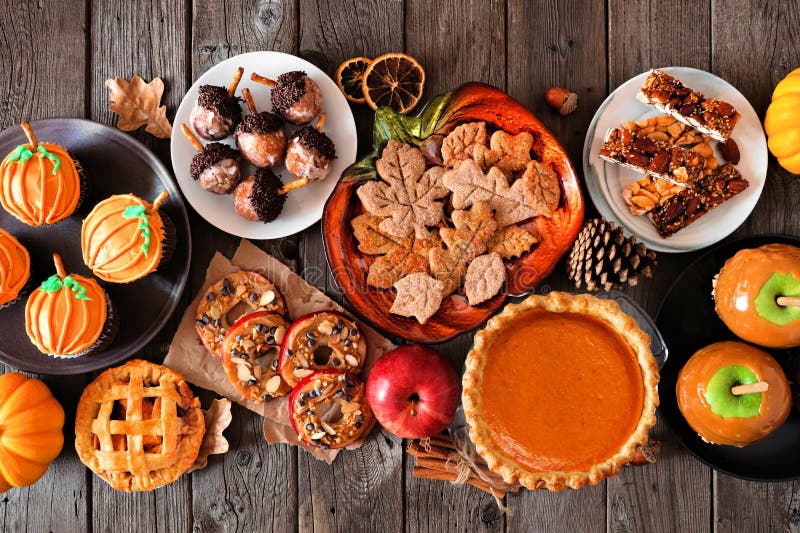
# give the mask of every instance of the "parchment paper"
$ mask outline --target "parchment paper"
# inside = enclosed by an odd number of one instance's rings
[[[227,379],[220,361],[205,348],[195,331],[195,311],[200,300],[209,286],[223,276],[241,269],[254,270],[268,277],[280,290],[286,302],[290,319],[295,319],[308,313],[324,310],[333,310],[344,312],[343,308],[280,262],[243,238],[231,261],[217,251],[208,266],[204,283],[185,312],[163,364],[181,373],[188,381],[195,385],[215,392],[242,405],[248,409],[264,416],[263,433],[268,443],[283,442],[303,447],[318,459],[332,462],[339,450],[322,450],[299,441],[289,421],[287,397],[277,398],[261,404],[257,404],[242,397]],[[358,325],[367,340],[367,358],[361,375],[365,380],[371,367],[379,357],[395,347],[393,343],[362,322],[357,320]],[[362,442],[352,444],[348,449],[360,447]]]

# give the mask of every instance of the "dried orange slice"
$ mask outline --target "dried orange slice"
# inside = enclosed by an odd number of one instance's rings
[[[362,87],[362,81],[364,73],[371,61],[369,58],[360,56],[348,59],[340,64],[335,73],[335,81],[347,100],[353,103],[365,103],[365,99]]]
[[[406,113],[415,107],[422,95],[425,81],[425,71],[416,59],[408,55],[400,53],[388,53],[375,58],[367,67],[364,73],[362,81],[362,88],[366,102],[372,109],[376,109],[380,106],[388,106],[400,113]]]

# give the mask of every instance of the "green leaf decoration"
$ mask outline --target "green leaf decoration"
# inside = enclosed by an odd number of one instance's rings
[[[63,287],[62,281],[57,274],[53,274],[42,283],[41,287],[45,292],[50,293],[54,293],[60,291]]]
[[[381,107],[376,111],[373,126],[373,151],[366,156],[346,169],[342,177],[343,182],[365,181],[378,179],[375,167],[375,163],[390,139],[415,146],[422,146],[445,124],[452,113],[451,104],[458,92],[458,90],[434,97],[417,116],[408,116],[397,113],[388,107]]]
[[[37,152],[39,155],[41,157],[49,159],[53,164],[53,169],[52,174],[56,176],[61,163],[59,158],[54,154],[50,152],[40,143],[37,148]]]
[[[150,228],[145,206],[140,204],[136,204],[127,207],[122,214],[125,219],[139,218],[138,227],[141,231],[143,242],[141,246],[145,257],[148,257],[149,247],[151,241]]]
[[[81,285],[70,276],[69,275],[63,278],[63,286],[70,288],[73,292],[75,298],[81,300],[91,300],[86,294],[86,288]]]
[[[60,291],[64,287],[71,289],[75,298],[79,300],[91,300],[86,294],[86,288],[69,276],[64,277],[63,280],[57,274],[53,274],[42,283],[41,288],[48,293],[55,293]]]
[[[15,161],[21,164],[26,162],[32,157],[33,153],[29,147],[25,145],[18,145],[14,150],[9,156],[9,161]]]

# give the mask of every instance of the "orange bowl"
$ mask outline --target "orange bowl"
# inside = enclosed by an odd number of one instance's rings
[[[499,89],[480,83],[467,83],[453,91],[436,97],[415,117],[397,115],[388,108],[380,108],[376,113],[374,127],[374,144],[372,153],[346,170],[325,206],[322,219],[323,239],[327,259],[335,280],[355,311],[378,329],[414,342],[425,343],[440,343],[480,326],[503,305],[508,296],[526,296],[541,281],[551,273],[560,259],[571,247],[583,222],[584,202],[576,173],[563,147],[550,131],[524,106]],[[390,138],[418,146],[428,158],[436,158],[443,138],[460,123],[483,120],[489,127],[515,134],[525,131],[530,132],[534,139],[532,150],[537,160],[549,164],[559,176],[562,192],[559,206],[552,218],[537,217],[521,225],[541,240],[534,249],[517,259],[505,261],[508,281],[505,291],[478,306],[470,306],[463,294],[455,293],[445,298],[439,311],[424,324],[419,324],[416,320],[388,313],[396,293],[392,290],[376,289],[367,285],[367,273],[375,257],[359,252],[350,221],[364,211],[355,191],[363,181],[376,178],[374,163]]]

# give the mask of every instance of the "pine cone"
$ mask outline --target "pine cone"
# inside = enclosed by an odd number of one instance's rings
[[[651,279],[653,267],[657,264],[655,252],[649,251],[643,243],[637,243],[635,236],[625,237],[622,228],[602,218],[596,218],[587,222],[580,232],[568,258],[568,275],[578,289],[585,285],[587,291],[619,289],[625,285],[634,286],[638,284],[640,275]]]

